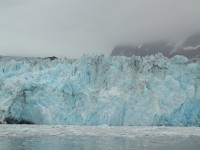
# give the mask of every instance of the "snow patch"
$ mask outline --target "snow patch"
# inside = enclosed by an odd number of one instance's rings
[[[195,50],[200,48],[200,45],[196,45],[198,46],[191,46],[185,47],[182,49],[187,51],[188,50]]]

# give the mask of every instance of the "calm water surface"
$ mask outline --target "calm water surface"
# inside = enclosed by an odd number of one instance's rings
[[[158,137],[137,137],[133,138],[119,137],[107,137],[85,136],[43,136],[41,137],[0,137],[0,150],[200,150],[200,137],[193,136],[187,137],[170,137],[166,136]]]

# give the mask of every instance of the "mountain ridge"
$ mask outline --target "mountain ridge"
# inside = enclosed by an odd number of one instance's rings
[[[183,41],[179,41],[171,43],[164,41],[158,42],[146,43],[142,45],[135,45],[137,46],[129,45],[119,45],[115,47],[114,48],[111,53],[111,56],[123,56],[130,57],[134,55],[139,56],[141,56],[154,55],[158,53],[162,53],[165,57],[171,58],[176,55],[182,55],[188,58],[200,58],[200,33],[199,33],[190,37]]]

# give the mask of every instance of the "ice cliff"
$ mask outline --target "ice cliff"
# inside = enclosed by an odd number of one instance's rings
[[[80,60],[57,59],[51,61],[50,59],[35,59],[0,57],[0,122],[14,122],[18,123],[21,121],[25,121],[36,124],[60,124],[83,125],[101,125],[105,124],[119,126],[136,125],[140,126],[157,125],[188,126],[200,126],[200,60],[192,61],[182,56],[176,56],[170,59],[165,57],[160,54],[153,56],[139,57],[133,56],[129,58],[121,56],[116,57],[104,56],[83,56]]]

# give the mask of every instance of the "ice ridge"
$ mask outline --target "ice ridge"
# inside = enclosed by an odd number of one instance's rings
[[[37,124],[87,125],[99,125],[128,126],[136,125],[139,126],[165,125],[170,126],[200,126],[200,60],[191,61],[182,56],[176,56],[170,59],[165,57],[160,54],[156,55],[143,57],[133,56],[129,58],[121,56],[112,57],[110,56],[84,56],[78,60],[58,59],[53,60],[47,59],[35,59],[21,58],[19,59],[3,57],[0,58],[0,122],[10,122],[11,124],[14,119],[14,123],[27,122]]]

